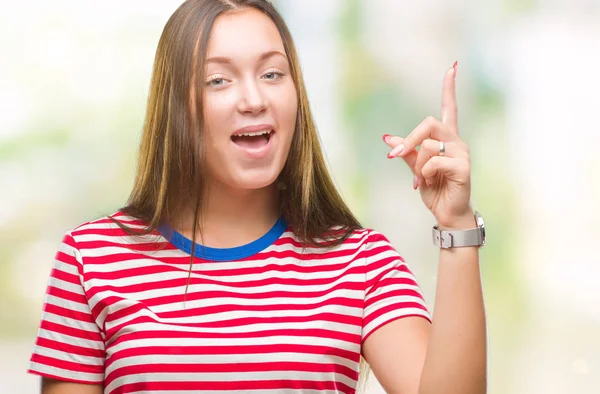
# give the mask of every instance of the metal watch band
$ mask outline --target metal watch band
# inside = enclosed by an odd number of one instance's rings
[[[461,247],[478,246],[480,247],[485,245],[485,230],[483,220],[477,211],[475,215],[478,227],[466,230],[440,230],[437,225],[433,227],[432,236],[434,245],[447,249],[448,248]]]

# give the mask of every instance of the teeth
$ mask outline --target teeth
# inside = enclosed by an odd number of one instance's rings
[[[268,134],[272,131],[270,130],[265,130],[261,131],[252,133],[248,133],[238,134],[235,136],[258,136]]]

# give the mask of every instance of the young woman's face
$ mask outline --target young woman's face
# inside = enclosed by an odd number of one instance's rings
[[[298,105],[295,87],[281,37],[271,18],[252,8],[240,12],[224,14],[216,19],[209,38],[203,99],[205,146],[209,174],[212,180],[237,189],[254,189],[266,187],[274,182],[284,166],[290,147],[295,127]]]

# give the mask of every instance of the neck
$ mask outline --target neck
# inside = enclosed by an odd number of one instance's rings
[[[265,188],[251,190],[233,189],[221,184],[211,186],[207,198],[204,199],[200,219],[201,234],[197,231],[194,241],[205,246],[220,248],[228,248],[240,246],[254,241],[268,232],[280,216],[278,200],[278,192],[276,186],[272,185]],[[183,235],[191,239],[193,226],[193,214],[189,214],[177,229]]]

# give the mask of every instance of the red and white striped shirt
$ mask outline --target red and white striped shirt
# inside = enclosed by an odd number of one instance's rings
[[[129,236],[106,217],[79,226],[66,234],[58,250],[50,276],[38,335],[28,372],[43,376],[74,382],[103,384],[105,394],[136,393],[354,393],[357,385],[361,345],[370,334],[390,321],[407,316],[430,318],[419,287],[407,265],[383,235],[368,229],[357,230],[343,244],[328,248],[305,248],[283,220],[279,220],[269,232],[255,242],[236,248],[220,249],[197,246],[188,292],[184,302],[192,242],[179,234],[159,229],[153,234],[142,237]],[[135,228],[142,228],[142,223],[119,212],[114,216]]]

